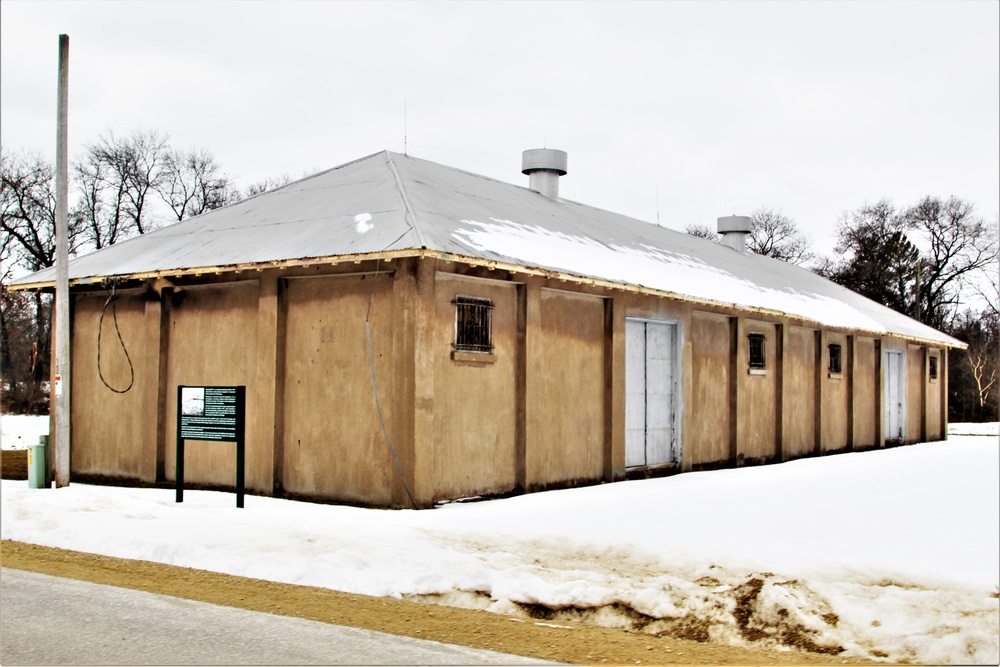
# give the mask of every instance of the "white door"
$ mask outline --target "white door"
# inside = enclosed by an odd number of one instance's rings
[[[902,399],[901,386],[902,352],[886,352],[886,359],[885,384],[886,388],[885,407],[885,440],[900,440],[902,436]]]
[[[676,324],[626,319],[626,467],[654,466],[679,462],[679,445],[675,436],[675,378]]]
[[[626,467],[646,466],[645,441],[646,415],[646,398],[645,394],[646,378],[646,349],[645,322],[626,319]]]

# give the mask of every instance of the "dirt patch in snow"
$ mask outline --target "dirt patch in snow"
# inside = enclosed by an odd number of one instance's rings
[[[0,467],[2,479],[19,480],[25,480],[28,478],[27,471],[27,450],[0,450]]]
[[[596,627],[570,620],[564,621],[555,611],[538,609],[521,617],[395,599],[367,597],[319,588],[277,583],[143,561],[119,559],[4,540],[0,544],[0,565],[13,568],[208,602],[215,604],[296,617],[573,664],[704,664],[727,665],[750,664],[870,664],[865,661],[812,653],[761,650],[714,644],[616,628]],[[742,592],[749,608],[764,588],[763,581],[754,595],[755,583]],[[694,627],[690,632],[692,638],[708,638]],[[751,627],[753,614],[747,614],[747,627]]]

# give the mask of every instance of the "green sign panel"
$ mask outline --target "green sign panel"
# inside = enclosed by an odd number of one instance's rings
[[[242,508],[244,504],[245,486],[245,386],[224,387],[220,386],[178,386],[177,399],[177,431],[175,485],[176,489],[176,502],[183,502],[185,440],[216,441],[236,442],[236,479],[237,507]]]

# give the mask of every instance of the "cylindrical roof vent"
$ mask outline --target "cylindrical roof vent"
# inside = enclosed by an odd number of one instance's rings
[[[522,154],[522,173],[529,175],[529,188],[538,192],[552,199],[558,199],[558,178],[567,173],[568,156],[566,152],[560,150],[543,148],[525,150]]]
[[[752,218],[748,216],[743,216],[731,215],[733,216],[719,217],[717,220],[717,229],[718,233],[723,235],[723,243],[741,252],[745,252],[746,236],[750,234],[752,230]]]

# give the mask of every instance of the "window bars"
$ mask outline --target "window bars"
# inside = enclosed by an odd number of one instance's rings
[[[751,333],[748,334],[749,348],[749,368],[754,369],[765,369],[765,337],[763,334]]]
[[[457,296],[454,302],[456,306],[455,333],[454,350],[460,352],[467,352],[485,354],[490,354],[493,349],[491,332],[493,303],[488,299],[465,296]]]
[[[829,344],[829,360],[828,371],[832,374],[842,374],[842,349],[840,344]]]

